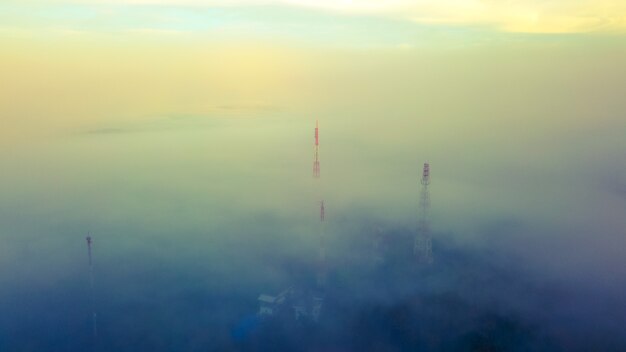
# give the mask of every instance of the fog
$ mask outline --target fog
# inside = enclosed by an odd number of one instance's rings
[[[120,61],[103,63],[87,50],[76,54],[83,67],[74,68],[56,51],[49,60],[22,62],[23,70],[10,72],[21,84],[2,107],[3,137],[0,153],[0,349],[8,351],[290,351],[396,351],[417,349],[451,351],[618,351],[626,349],[623,327],[626,322],[626,266],[624,262],[626,243],[626,105],[622,94],[626,89],[625,51],[622,45],[556,44],[547,41],[508,48],[497,45],[439,50],[328,50],[256,48],[254,67],[231,61],[222,73],[217,62],[174,69],[190,62],[174,52],[167,60],[157,57],[138,72],[132,71],[140,49],[119,50]],[[328,289],[320,321],[299,324],[255,318],[260,293],[275,294],[292,285],[314,286],[320,198],[325,200],[328,259]],[[430,223],[432,228],[434,262],[431,266],[418,265],[410,256],[418,219],[421,166],[429,161],[432,170]],[[98,313],[99,336],[92,342],[90,295],[85,236],[89,231],[94,239],[95,306]],[[320,120],[321,180],[311,178],[314,121]],[[372,247],[376,235],[384,236],[384,265],[373,264]],[[127,87],[120,83],[128,72],[151,78]],[[42,46],[15,51],[14,59],[43,51]],[[250,54],[231,47],[222,54],[228,59]],[[31,90],[44,82],[52,89]],[[98,73],[82,75],[101,63]],[[156,46],[147,52],[166,54]]]

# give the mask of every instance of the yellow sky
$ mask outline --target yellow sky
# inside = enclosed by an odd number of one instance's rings
[[[380,102],[381,112],[429,107],[423,113],[436,117],[438,109],[449,109],[445,102],[452,99],[474,104],[487,86],[486,75],[497,82],[489,95],[489,105],[497,106],[505,99],[491,99],[509,85],[541,100],[554,90],[568,97],[564,102],[578,102],[570,96],[595,96],[599,86],[605,90],[602,97],[621,101],[624,48],[619,34],[624,28],[625,1],[564,1],[460,0],[418,1],[238,0],[87,0],[83,1],[53,0],[44,2],[8,0],[0,3],[0,79],[11,83],[0,86],[0,118],[3,140],[21,138],[28,132],[81,129],[176,114],[220,115],[253,109],[319,113],[318,107],[339,110],[355,101]],[[570,35],[546,33],[594,32]],[[505,75],[512,76],[505,83],[499,80]],[[417,95],[424,101],[414,107]],[[460,110],[448,115],[464,116]],[[571,64],[569,71],[563,71],[564,64]],[[510,100],[521,96],[511,92]],[[461,86],[468,91],[454,91]],[[540,104],[553,104],[553,99]]]
[[[624,30],[626,26],[626,2],[618,0],[587,0],[577,1],[559,0],[555,1],[525,0],[520,1],[512,0],[392,0],[388,1],[358,0],[285,0],[279,2],[302,6],[320,7],[349,13],[388,14],[398,18],[410,19],[418,23],[431,24],[458,24],[494,26],[504,31],[538,33],[562,33]]]

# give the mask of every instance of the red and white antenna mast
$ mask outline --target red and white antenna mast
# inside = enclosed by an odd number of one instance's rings
[[[326,255],[325,232],[324,226],[325,214],[324,201],[320,200],[320,211],[319,215],[320,219],[319,232],[319,248],[318,263],[317,282],[319,287],[323,289],[326,283],[327,270],[326,267]],[[313,176],[316,180],[320,178],[319,144],[319,123],[316,119],[314,155],[313,172]],[[317,194],[322,194],[319,189]],[[319,183],[317,186],[320,187]]]
[[[432,247],[432,241],[430,229],[429,216],[428,216],[430,208],[430,196],[428,187],[430,184],[430,167],[429,163],[424,163],[421,182],[420,203],[420,211],[418,219],[418,227],[415,239],[414,248],[414,253],[417,260],[422,263],[430,264],[433,262]]]

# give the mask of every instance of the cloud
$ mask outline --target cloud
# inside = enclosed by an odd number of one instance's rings
[[[218,111],[225,112],[276,112],[280,111],[280,108],[274,105],[249,103],[251,104],[244,103],[239,104],[227,104],[215,106],[214,109]]]
[[[272,105],[260,103],[233,103],[231,104],[217,105],[207,108],[211,112],[204,114],[182,113],[176,113],[150,118],[140,121],[122,123],[115,126],[106,126],[83,130],[77,133],[79,135],[85,135],[104,136],[157,131],[170,130],[177,130],[206,128],[213,125],[216,121],[216,119],[227,118],[244,114],[247,116],[251,114],[255,116],[265,113],[269,114],[281,111],[280,107]]]
[[[175,30],[171,29],[149,28],[133,28],[126,31],[130,34],[147,35],[178,35],[188,33],[188,31]]]
[[[532,33],[570,33],[626,31],[626,3],[618,0],[585,0],[574,2],[564,0],[548,1],[527,0],[523,1],[506,0],[502,1],[486,0],[399,0],[380,1],[366,0],[186,0],[118,0],[110,1],[92,0],[91,4],[118,4],[142,6],[159,5],[182,7],[217,7],[266,6],[303,7],[357,16],[361,15],[388,18],[404,21],[408,20],[423,24],[447,24],[489,26],[502,31]]]
[[[118,134],[130,132],[130,130],[119,128],[95,128],[97,129],[93,129],[85,131],[84,134],[103,135]]]

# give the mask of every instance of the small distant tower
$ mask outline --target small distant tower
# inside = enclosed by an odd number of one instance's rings
[[[374,265],[380,265],[385,262],[384,251],[384,247],[383,243],[384,237],[383,231],[380,227],[376,227],[373,238],[372,247],[372,257]]]
[[[313,169],[313,174],[314,178],[319,178],[320,176],[320,172],[319,151],[319,127],[318,122],[316,119],[315,136],[314,158]]]
[[[98,335],[97,324],[97,318],[95,298],[94,285],[94,273],[92,257],[92,249],[93,239],[88,232],[86,239],[88,250],[89,277],[90,281],[90,295],[92,311],[92,323],[94,343]]]
[[[418,217],[418,226],[414,246],[414,254],[418,262],[426,264],[430,264],[433,262],[432,247],[432,243],[429,220],[430,200],[430,196],[428,187],[430,183],[430,167],[429,163],[424,163],[421,182],[420,203],[420,209]]]

